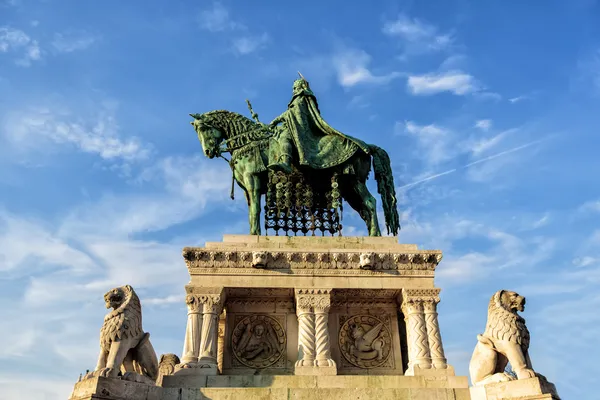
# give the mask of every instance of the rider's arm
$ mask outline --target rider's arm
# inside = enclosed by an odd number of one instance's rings
[[[275,118],[269,125],[269,126],[273,127],[284,121],[283,114],[281,114],[281,115]]]

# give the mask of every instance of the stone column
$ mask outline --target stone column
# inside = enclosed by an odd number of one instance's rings
[[[185,364],[194,363],[198,361],[200,350],[202,326],[202,311],[203,307],[199,300],[198,296],[195,296],[190,294],[186,296],[186,302],[188,309],[188,314],[185,338],[181,361],[181,364]]]
[[[222,374],[223,364],[224,351],[225,341],[225,329],[226,315],[224,311],[220,317],[219,321],[218,336],[218,343],[217,358],[218,370],[219,374]]]
[[[214,294],[202,295],[203,305],[202,339],[200,347],[200,357],[198,361],[198,367],[206,370],[206,375],[217,375],[218,366],[217,356],[218,336],[218,320],[223,308],[224,299],[224,295],[222,294]]]
[[[407,322],[406,327],[409,352],[409,358],[408,369],[405,375],[415,375],[416,369],[431,369],[431,359],[425,319],[423,301],[421,298],[404,298],[402,308],[403,312],[407,318]]]
[[[320,374],[323,374],[322,368],[327,368],[333,370],[328,373],[335,375],[337,372],[335,361],[331,358],[330,347],[330,338],[328,320],[329,322],[329,311],[331,307],[331,300],[330,293],[323,295],[316,295],[313,308],[315,315],[316,356],[315,366],[319,367]]]
[[[448,367],[446,358],[445,358],[438,321],[437,305],[439,301],[439,297],[436,296],[429,299],[424,302],[424,310],[428,340],[433,367],[436,369],[445,369]]]
[[[296,289],[296,310],[298,317],[298,323],[299,327],[298,336],[298,359],[296,363],[295,370],[295,375],[337,375],[337,369],[336,365],[330,354],[330,340],[328,322],[331,303],[331,289]]]
[[[312,300],[310,295],[296,295],[296,311],[298,319],[298,359],[295,364],[296,368],[301,367],[313,367],[316,354],[315,331],[315,316],[312,310]]]

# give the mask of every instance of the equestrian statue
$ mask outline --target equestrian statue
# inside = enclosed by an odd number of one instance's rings
[[[189,114],[195,119],[191,123],[196,131],[205,155],[210,158],[223,157],[222,153],[231,153],[230,163],[234,181],[243,189],[249,208],[250,235],[260,235],[261,196],[265,195],[265,225],[267,229],[282,230],[286,233],[328,232],[341,234],[341,222],[342,198],[358,213],[367,225],[370,236],[381,236],[377,214],[376,201],[366,186],[372,163],[379,193],[381,197],[388,234],[397,235],[400,228],[395,191],[389,156],[385,150],[345,134],[331,127],[321,116],[317,100],[306,79],[299,73],[300,77],[293,83],[293,94],[286,110],[268,125],[260,122],[249,101],[247,102],[253,119],[225,110],[216,110],[201,114]]]

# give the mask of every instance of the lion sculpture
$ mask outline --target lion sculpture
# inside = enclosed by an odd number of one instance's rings
[[[89,375],[94,376],[117,377],[120,371],[123,375],[123,379],[134,380],[140,380],[140,375],[156,382],[158,375],[158,363],[156,354],[149,338],[149,333],[145,333],[142,328],[141,302],[130,284],[109,290],[104,296],[106,308],[114,308],[111,312],[105,316],[103,325],[100,331],[100,354],[95,371]]]
[[[158,377],[155,383],[159,386],[162,386],[164,376],[173,375],[175,371],[177,365],[181,362],[179,358],[176,354],[169,353],[161,355],[159,363],[158,372]]]
[[[490,301],[488,309],[488,318],[485,332],[481,335],[477,335],[478,342],[475,348],[470,362],[469,369],[472,384],[476,386],[499,382],[514,380],[514,377],[504,372],[509,362],[518,379],[534,378],[537,374],[533,371],[529,354],[530,335],[524,320],[516,311],[524,311],[526,299],[513,291],[500,290],[494,294]]]

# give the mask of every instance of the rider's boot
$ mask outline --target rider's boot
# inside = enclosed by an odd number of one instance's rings
[[[280,171],[286,173],[284,174],[289,174],[292,172],[291,163],[291,157],[286,155],[282,156],[281,156],[278,163],[273,163],[269,165],[268,164],[268,168],[273,170],[276,171]]]

